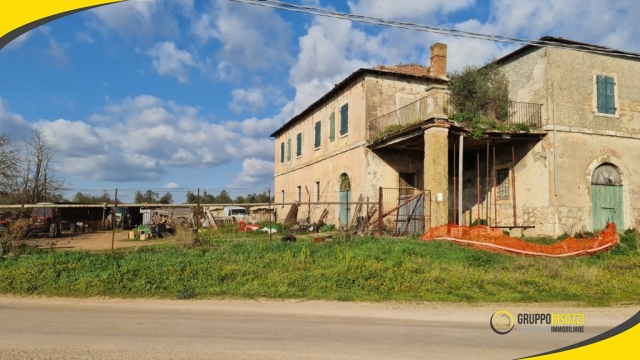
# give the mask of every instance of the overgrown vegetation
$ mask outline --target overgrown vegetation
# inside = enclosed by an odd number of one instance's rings
[[[532,131],[528,125],[521,123],[511,124],[488,118],[476,113],[477,114],[462,112],[464,113],[456,113],[451,116],[450,119],[471,128],[470,137],[476,140],[480,140],[486,131],[494,130],[504,132],[508,131],[527,132]]]
[[[8,256],[0,259],[0,293],[63,296],[155,297],[184,299],[217,297],[268,298],[303,298],[308,299],[384,301],[510,301],[519,302],[580,301],[596,305],[625,302],[637,304],[640,300],[640,257],[637,232],[630,231],[623,234],[621,244],[607,253],[589,257],[557,259],[502,255],[463,248],[443,241],[423,242],[415,239],[403,240],[364,238],[349,241],[337,240],[316,244],[310,239],[299,239],[295,244],[277,241],[282,234],[276,234],[273,242],[266,241],[265,235],[243,235],[220,237],[199,247],[182,247],[178,245],[158,245],[120,251],[116,254],[41,250],[33,252],[27,256]]]
[[[376,136],[369,140],[370,143],[380,140],[391,134],[393,134],[401,131],[417,124],[421,122],[419,121],[415,121],[417,122],[413,122],[403,125],[394,124],[389,126],[379,133]]]
[[[530,132],[530,128],[525,124],[508,124],[509,112],[509,100],[508,79],[495,64],[490,63],[482,67],[467,66],[462,71],[452,74],[448,89],[450,93],[448,108],[450,119],[471,128],[471,137],[477,140],[481,138],[486,130]]]

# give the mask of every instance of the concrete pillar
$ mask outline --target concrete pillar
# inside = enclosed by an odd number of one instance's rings
[[[431,191],[431,209],[425,209],[425,214],[430,214],[432,227],[443,225],[448,223],[448,196],[449,192],[448,185],[448,140],[449,130],[447,126],[443,124],[442,125],[436,124],[424,127],[424,189]]]

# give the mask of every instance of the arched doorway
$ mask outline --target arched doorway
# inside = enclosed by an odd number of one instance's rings
[[[339,178],[339,182],[340,186],[339,191],[339,203],[340,201],[339,221],[341,226],[347,226],[350,218],[350,208],[351,196],[351,189],[350,178],[346,173],[342,173]]]
[[[615,222],[617,227],[618,231],[624,231],[623,188],[622,178],[618,168],[611,164],[605,163],[596,168],[593,173],[591,179],[591,194],[593,222],[593,230],[598,231],[605,227],[608,222]]]

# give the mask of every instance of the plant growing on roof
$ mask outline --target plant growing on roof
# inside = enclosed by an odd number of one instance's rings
[[[450,78],[449,89],[450,95],[449,110],[458,113],[465,113],[472,116],[479,115],[486,119],[491,119],[503,122],[507,120],[509,114],[508,103],[509,88],[508,80],[499,67],[492,63],[481,67],[467,66],[461,71],[454,73]]]

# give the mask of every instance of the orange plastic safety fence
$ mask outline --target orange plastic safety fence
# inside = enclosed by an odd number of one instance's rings
[[[617,244],[619,240],[615,223],[608,223],[606,227],[594,236],[589,238],[578,239],[571,237],[550,245],[535,244],[513,237],[504,234],[502,230],[486,226],[459,226],[455,224],[442,225],[431,229],[423,235],[422,240],[428,241],[438,239],[452,241],[459,244],[489,251],[537,256],[562,257],[587,255],[605,251]]]

